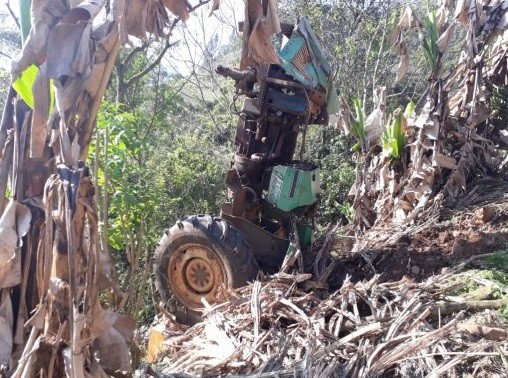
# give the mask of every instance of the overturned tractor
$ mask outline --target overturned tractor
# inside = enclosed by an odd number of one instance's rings
[[[243,106],[239,114],[234,145],[236,151],[225,181],[228,188],[228,201],[222,205],[220,216],[196,215],[179,221],[165,233],[158,245],[155,257],[155,272],[156,286],[162,298],[179,321],[190,324],[198,321],[204,308],[204,301],[213,304],[221,301],[225,288],[237,288],[256,278],[259,269],[269,273],[279,269],[293,241],[303,248],[311,243],[314,216],[318,201],[319,181],[319,168],[314,164],[294,159],[298,136],[303,135],[300,145],[304,146],[307,125],[328,123],[328,115],[338,110],[330,108],[338,103],[330,75],[331,70],[318,41],[305,18],[295,27],[283,23],[281,30],[289,39],[274,60],[268,62],[252,59],[244,52],[241,69],[218,67],[217,73],[235,80],[237,95],[244,96]],[[242,25],[245,41],[249,40],[248,23]]]

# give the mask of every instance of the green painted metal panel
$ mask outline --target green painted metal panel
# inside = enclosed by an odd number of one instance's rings
[[[280,165],[274,167],[271,175],[268,193],[266,199],[272,204],[283,211],[290,211],[298,207],[310,205],[316,202],[319,189],[319,168],[307,169],[296,166],[286,166]]]
[[[297,230],[299,238],[300,244],[301,246],[306,247],[311,245],[312,243],[313,229],[311,225],[305,224],[297,224]]]
[[[323,50],[315,34],[312,30],[309,22],[306,18],[302,18],[299,23],[297,28],[279,54],[282,61],[282,66],[287,73],[292,76],[298,81],[313,88],[322,90],[326,93],[329,115],[339,111],[338,96],[333,83],[333,79],[330,65],[325,57]],[[304,67],[302,67],[302,59],[308,59]]]

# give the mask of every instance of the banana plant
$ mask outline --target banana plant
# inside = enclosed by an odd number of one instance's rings
[[[32,65],[26,69],[12,82],[12,86],[21,99],[31,108],[34,109],[34,98],[32,90],[34,83],[39,72],[39,67]],[[31,26],[31,16],[30,14],[31,0],[19,0],[20,20],[22,44],[25,44],[30,32]],[[51,85],[49,86],[51,107],[52,109],[54,102],[54,97],[53,80],[50,80]]]
[[[362,101],[356,97],[353,101],[354,112],[355,116],[351,115],[351,123],[350,121],[351,129],[351,134],[356,138],[357,142],[352,148],[353,151],[358,151],[361,149],[366,137],[365,130],[365,112],[363,108]]]
[[[424,28],[424,32],[422,40],[422,44],[426,61],[428,65],[433,73],[438,67],[440,55],[438,44],[439,36],[438,19],[435,11],[431,11],[428,15],[424,20],[423,24]]]
[[[412,100],[407,106],[404,112],[399,108],[394,111],[392,118],[388,123],[386,128],[382,135],[381,142],[384,153],[392,159],[399,158],[403,153],[406,143],[405,128],[406,130],[407,119],[413,115],[416,105]]]

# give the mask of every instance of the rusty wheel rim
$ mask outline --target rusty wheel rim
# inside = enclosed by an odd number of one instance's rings
[[[173,253],[169,261],[167,274],[171,289],[178,300],[182,304],[187,308],[197,311],[201,310],[205,307],[200,299],[204,297],[208,303],[216,303],[219,299],[219,287],[227,285],[226,274],[222,263],[219,257],[212,249],[207,246],[198,244],[185,244]]]

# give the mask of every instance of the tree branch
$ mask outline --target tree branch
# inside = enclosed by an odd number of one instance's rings
[[[137,53],[145,51],[148,47],[148,43],[144,43],[140,46],[138,46],[131,50],[131,51],[125,59],[123,63],[120,63],[124,66],[126,66],[133,58]]]
[[[12,57],[9,55],[1,51],[0,50],[0,55],[1,55],[11,60],[12,60]]]
[[[18,18],[13,11],[10,4],[10,0],[7,0],[7,2],[5,4],[11,16],[16,24],[19,30],[20,29],[21,29],[20,23]]]
[[[196,68],[202,66],[195,62],[190,49],[190,44],[187,39],[187,35],[185,33],[183,35],[189,55],[193,69],[193,72],[196,72]],[[218,123],[213,113],[209,107],[205,107],[205,110],[208,114],[215,127],[219,133],[219,135],[224,135],[224,131],[220,128]],[[196,74],[195,76],[196,80],[195,83],[191,81],[191,83],[195,85],[199,92],[201,97],[201,101],[206,104],[206,99],[201,82]],[[203,49],[201,53],[204,53]]]
[[[142,70],[132,76],[123,83],[126,87],[132,85],[138,81],[154,69],[159,65],[166,52],[168,51],[170,47],[174,46],[177,43],[170,43],[169,40],[171,34],[168,34],[165,41],[165,45],[158,55],[156,59]],[[171,29],[172,30],[174,26],[177,22],[174,22]]]
[[[173,21],[170,27],[165,40],[165,44],[163,48],[160,52],[155,60],[141,71],[135,74],[128,79],[123,82],[118,84],[127,87],[135,83],[154,69],[158,65],[159,65],[165,54],[175,43],[170,43],[169,39],[171,36],[173,31],[177,24],[181,21],[181,17],[176,17]],[[190,13],[201,7],[206,4],[207,4],[212,0],[200,0],[199,3],[194,6],[189,8],[189,13]],[[131,52],[124,63],[124,64],[133,57],[134,53],[141,52],[144,48],[142,47],[140,50]]]

